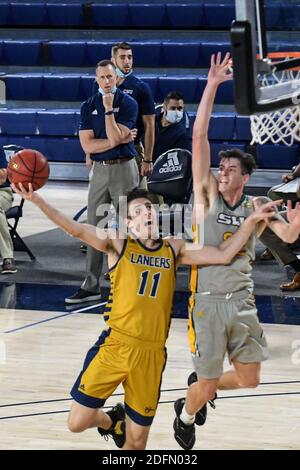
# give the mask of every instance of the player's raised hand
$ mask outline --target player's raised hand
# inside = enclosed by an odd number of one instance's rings
[[[222,61],[221,51],[216,54],[218,55],[212,54],[211,59],[211,64],[210,69],[208,75],[208,82],[214,84],[218,85],[233,78],[233,75],[231,71],[231,66],[232,62],[231,61],[230,54],[228,51]]]
[[[294,208],[292,208],[292,204],[290,200],[289,200],[287,204],[287,217],[288,221],[294,225],[299,225],[300,227],[300,204],[298,201],[296,204]]]
[[[283,200],[270,201],[270,202],[263,204],[259,204],[259,199],[258,197],[256,202],[254,199],[254,212],[248,217],[254,221],[252,222],[258,222],[262,220],[265,220],[273,218],[276,215],[277,211],[277,206],[279,206],[282,204]]]

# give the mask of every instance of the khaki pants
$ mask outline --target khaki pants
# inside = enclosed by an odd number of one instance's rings
[[[103,165],[98,162],[94,162],[91,176],[88,199],[87,222],[95,227],[104,217],[99,214],[99,205],[112,203],[116,208],[120,196],[137,187],[139,183],[139,178],[137,164],[135,159],[126,162],[113,165]],[[87,247],[86,270],[86,276],[81,288],[87,291],[98,293],[100,289],[99,281],[102,270],[103,260],[103,253],[89,246]]]
[[[5,213],[12,205],[13,199],[13,194],[11,188],[7,187],[8,188],[0,188],[0,254],[3,259],[8,258],[13,258],[13,246],[9,231],[9,229]]]

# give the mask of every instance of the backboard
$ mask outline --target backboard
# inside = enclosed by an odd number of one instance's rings
[[[300,56],[289,58],[287,53],[283,53],[284,60],[275,60],[268,57],[268,47],[265,23],[265,9],[264,0],[235,0],[236,12],[236,20],[232,23],[231,32],[231,43],[234,72],[234,87],[235,107],[240,115],[249,115],[300,105],[300,80],[297,74],[292,74],[283,80],[266,85],[262,82],[262,78],[286,70],[300,68]]]

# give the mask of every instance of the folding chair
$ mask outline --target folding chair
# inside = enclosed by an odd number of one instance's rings
[[[10,232],[10,234],[14,247],[14,251],[21,251],[26,252],[33,261],[37,259],[36,258],[29,248],[17,232],[17,228],[19,220],[23,215],[23,211],[24,199],[21,199],[20,204],[12,207],[6,211],[6,217]],[[9,222],[10,219],[14,219],[14,222],[12,223]]]

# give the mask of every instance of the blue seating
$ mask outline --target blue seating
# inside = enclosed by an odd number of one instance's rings
[[[116,43],[105,41],[107,42],[93,41],[87,41],[86,44],[86,51],[87,55],[86,59],[87,61],[87,65],[90,65],[95,67],[98,62],[104,59],[110,59],[111,57],[111,47]]]
[[[80,75],[76,74],[72,74],[64,75],[66,74],[56,75],[50,75],[44,76],[44,85],[45,95],[41,94],[40,99],[47,99],[61,101],[75,101],[79,100],[80,82]]]
[[[292,51],[299,52],[299,42],[285,41],[278,42],[270,41],[268,44],[268,48],[270,52],[287,52]]]
[[[49,157],[46,146],[46,141],[45,137],[41,136],[28,136],[30,135],[24,136],[11,135],[7,137],[6,138],[6,143],[11,144],[12,142],[16,145],[23,146],[21,147],[27,148],[31,148],[39,151],[44,154],[48,159]],[[1,141],[1,135],[0,138],[0,144],[2,144]]]
[[[284,19],[282,13],[282,8],[281,6],[277,4],[278,5],[266,5],[265,8],[265,17],[266,25],[267,29],[278,29],[282,28],[284,23]]]
[[[51,64],[57,66],[81,66],[85,65],[86,51],[86,43],[81,41],[51,41],[48,43],[50,54]]]
[[[125,3],[111,3],[107,4],[91,4],[92,18],[92,22],[94,26],[102,27],[107,28],[114,28],[118,29],[123,27],[128,26],[129,20],[128,16],[129,14],[128,5]]]
[[[0,147],[4,147],[3,146],[8,144],[8,137],[6,136],[4,136],[0,134]]]
[[[201,59],[201,64],[198,64],[204,67],[210,67],[211,57],[212,54],[216,54],[217,52],[221,52],[223,57],[227,52],[230,52],[231,47],[229,42],[227,41],[220,41],[216,42],[208,41],[202,41],[201,46],[201,53],[200,51]]]
[[[5,63],[11,65],[39,65],[41,60],[41,41],[37,40],[3,40],[3,58]]]
[[[289,147],[283,145],[275,144],[277,145],[265,144],[263,145],[257,145],[256,149],[257,153],[257,163],[259,168],[287,169],[291,171],[291,168],[299,163],[299,145],[293,145]]]
[[[8,20],[10,11],[10,6],[8,2],[6,3],[0,3],[0,25],[6,25],[8,24]]]
[[[163,56],[161,61],[161,65],[173,67],[177,64],[177,66],[182,67],[198,67],[201,63],[201,58],[200,54],[201,44],[195,41],[193,43],[192,41],[186,42],[171,41],[169,42],[164,42],[162,46],[163,52]]]
[[[82,24],[83,16],[82,7],[81,3],[66,3],[62,4],[56,3],[47,3],[47,10],[48,24],[51,26],[60,27],[64,27],[79,26]]]
[[[162,101],[167,94],[171,91],[178,91],[182,93],[186,102],[189,103],[197,102],[198,97],[196,92],[197,90],[198,80],[196,77],[186,76],[178,76],[174,77],[171,76],[167,77],[158,77],[158,96],[155,97],[156,101]]]
[[[44,25],[46,18],[46,14],[47,12],[45,3],[10,3],[10,24],[14,25],[27,26],[39,26]]]
[[[16,109],[0,110],[0,133],[3,134],[29,135],[35,135],[37,132],[37,126],[36,113],[33,109]]]
[[[115,42],[109,41],[62,40],[58,41],[38,40],[3,40],[2,62],[10,65],[32,65],[75,66],[94,66],[101,60],[111,58],[111,49]],[[223,55],[231,49],[228,41],[201,41],[197,40],[179,41],[141,40],[130,42],[133,49],[135,67],[210,67],[211,54],[219,52]],[[270,41],[269,46],[270,51],[299,51],[298,43],[290,41]],[[44,52],[49,47],[49,57]]]
[[[46,139],[46,150],[48,157],[50,161],[69,162],[85,162],[85,156],[80,144],[78,137],[74,138],[50,138],[52,137]]]
[[[148,84],[151,90],[153,98],[158,96],[158,80],[157,76],[153,76],[149,75],[150,76],[146,76],[140,77],[142,80]]]
[[[204,19],[205,17],[204,23],[206,27],[216,29],[220,28],[222,29],[230,27],[231,23],[235,18],[235,7],[234,3],[230,4],[221,4],[221,5],[217,3],[213,4],[209,3],[204,5]]]
[[[228,29],[235,16],[234,2],[219,3],[205,2],[188,2],[184,4],[176,3],[136,3],[126,2],[93,3],[86,0],[66,2],[62,4],[58,2],[49,3],[38,0],[31,0],[31,2],[19,2],[13,3],[5,0],[0,2],[0,24],[27,26],[80,27],[84,24],[88,27],[113,28],[167,28],[186,29],[190,28],[223,29]],[[299,29],[299,4],[278,4],[267,3],[266,8],[266,23],[268,29]],[[89,10],[91,14],[84,15]]]
[[[216,166],[216,168],[219,164],[219,160],[218,155],[221,150],[227,150],[233,148],[237,148],[245,152],[246,150],[246,142],[242,143],[240,143],[228,141],[229,142],[221,142],[223,143],[217,142],[210,142],[211,152],[211,158],[212,166]]]
[[[210,122],[208,137],[213,140],[233,140],[234,138],[235,129],[236,113],[216,113],[212,115]]]
[[[161,58],[162,46],[161,41],[142,41],[136,42],[132,41],[130,44],[132,45],[134,56],[134,65],[137,67],[154,67],[163,66],[164,64]]]
[[[222,83],[218,89],[216,96],[216,102],[219,104],[230,104],[234,103],[233,88],[233,83],[231,80],[226,82]]]
[[[47,74],[8,74],[3,78],[7,87],[8,99],[17,100],[47,100],[70,101],[83,101],[92,95],[93,89],[94,75],[74,73],[60,74]],[[163,76],[157,77],[151,74],[139,77],[151,86],[155,102],[161,102],[169,91],[178,91],[182,93],[187,103],[192,103],[199,102],[206,83],[206,77],[187,76],[183,75],[171,76]],[[216,103],[233,104],[233,91],[231,82],[227,82],[222,85],[218,91],[216,99]]]
[[[300,4],[292,4],[288,5],[285,5],[282,9],[282,14],[284,26],[287,29],[295,30],[299,30],[300,18]],[[299,51],[299,44],[297,44],[298,48]]]
[[[239,140],[246,140],[251,141],[252,138],[250,126],[250,118],[247,116],[243,116],[237,115],[236,118],[236,139]]]
[[[9,74],[5,76],[4,80],[6,84],[6,92],[8,100],[37,100],[41,99],[42,93],[43,76],[40,74],[21,74],[11,75]]]
[[[42,110],[37,112],[37,127],[39,134],[43,135],[56,136],[74,136],[78,134],[78,124],[77,117],[74,110],[58,109],[52,109],[50,110]]]
[[[168,19],[171,27],[174,28],[199,28],[205,26],[204,15],[204,9],[203,5],[199,4],[186,4],[182,5],[178,3],[171,3],[166,5],[166,10]]]
[[[80,86],[81,84],[79,95],[80,101],[83,101],[87,99],[95,93],[96,93],[98,85],[95,86],[95,88],[94,88],[95,78],[94,76],[84,75],[81,76]]]
[[[165,14],[165,8],[164,4],[129,4],[129,21],[132,26],[138,26],[139,28],[148,27],[161,27],[166,23]]]

